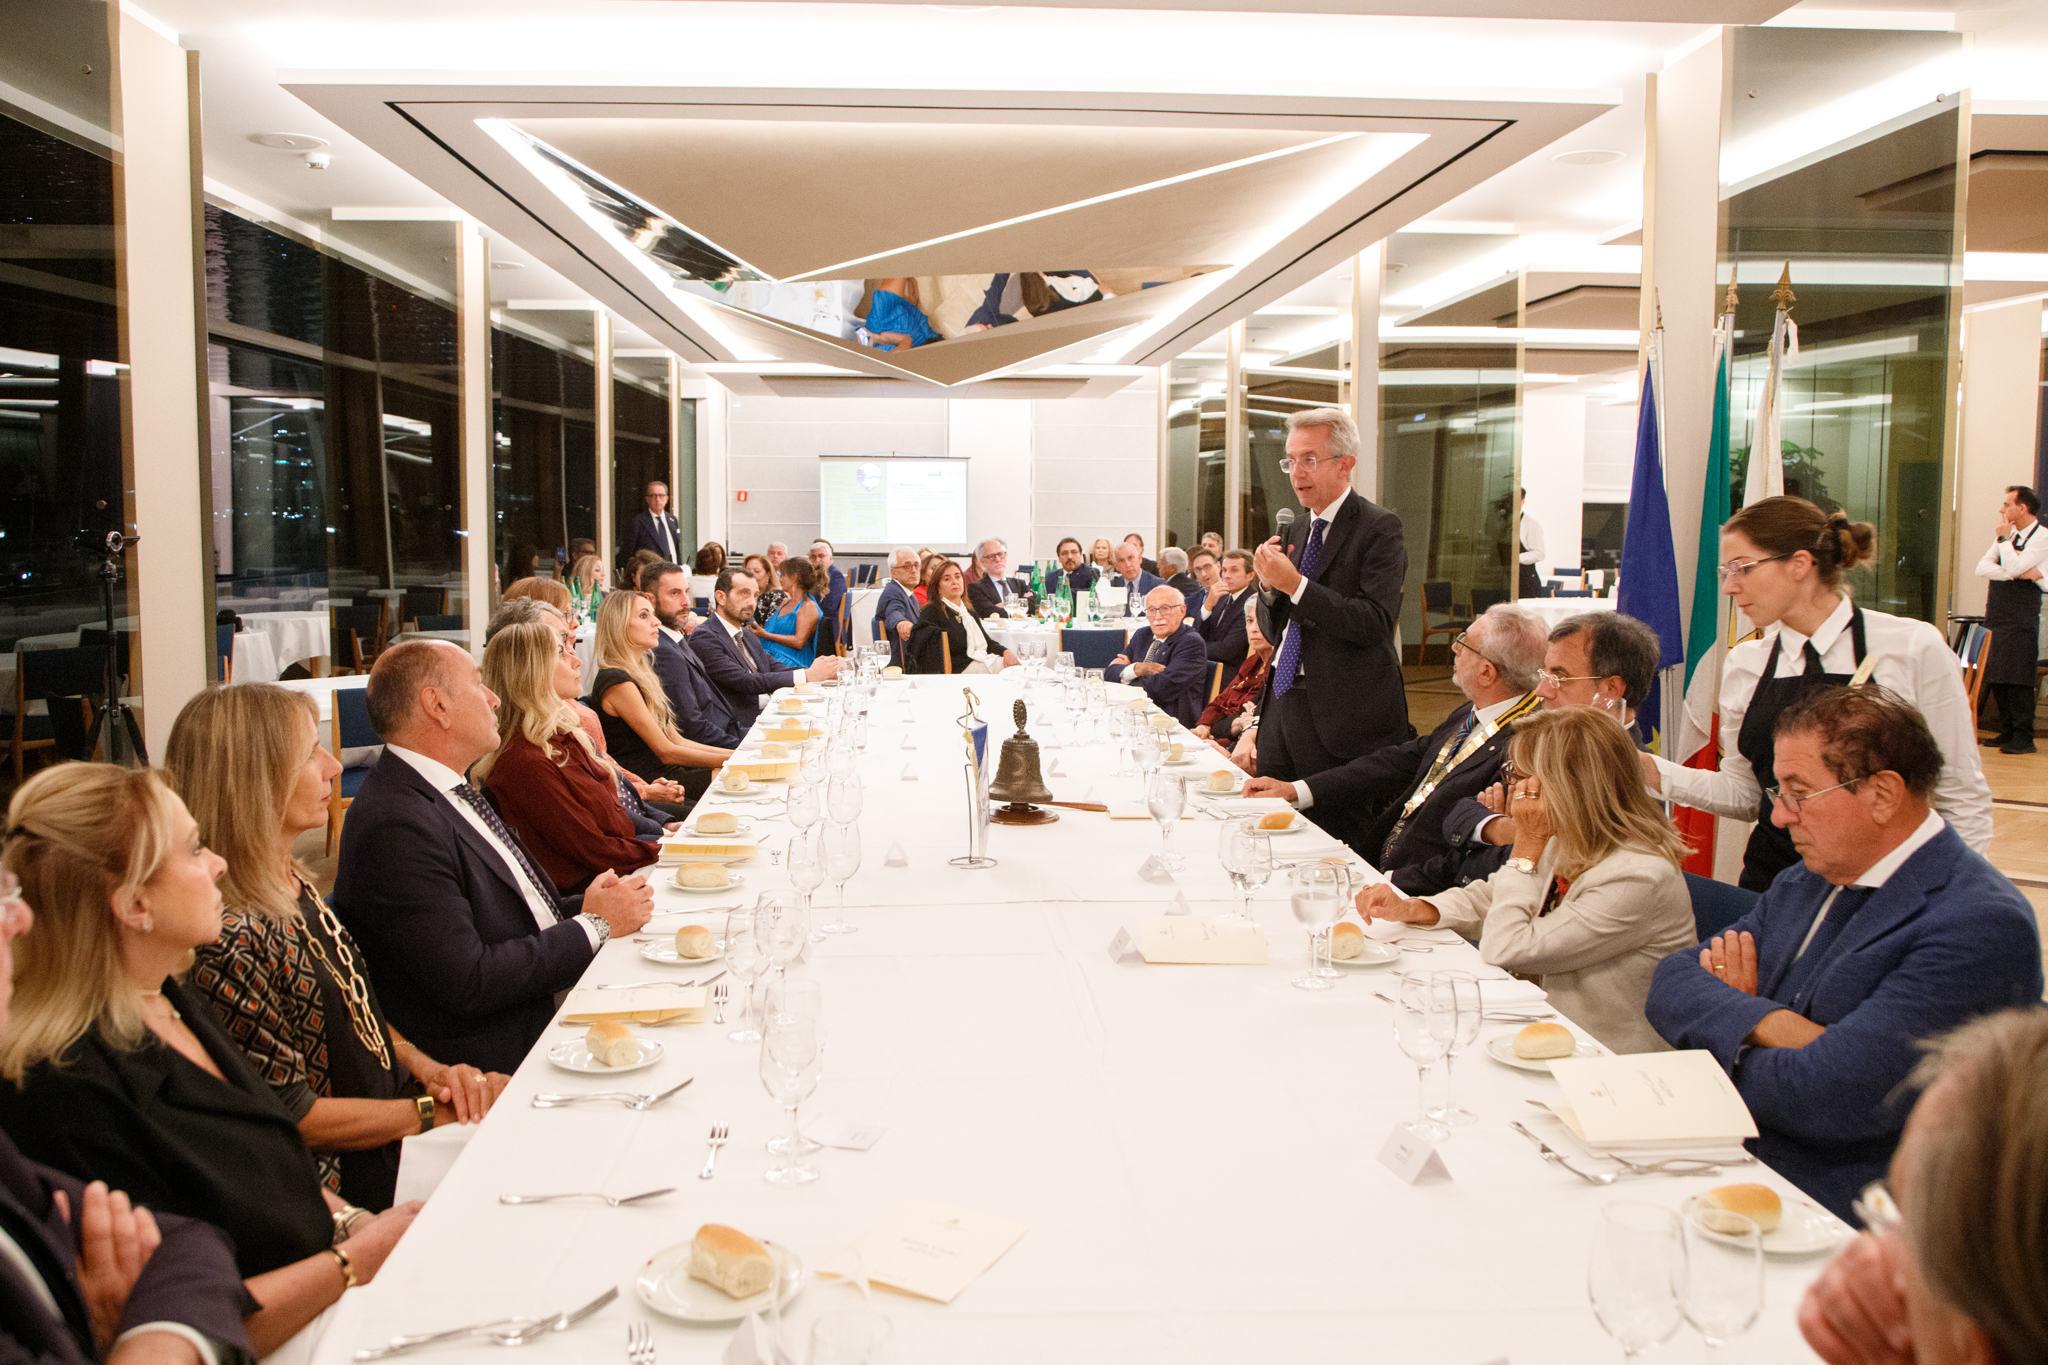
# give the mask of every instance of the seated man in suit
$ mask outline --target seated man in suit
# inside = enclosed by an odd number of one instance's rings
[[[0,1360],[47,1365],[231,1365],[256,1359],[242,1319],[260,1307],[245,1289],[229,1237],[208,1223],[166,1214],[154,1216],[96,1180],[88,1186],[52,1168],[27,1160],[8,1137],[0,1133]],[[6,1033],[13,975],[11,941],[30,931],[33,919],[10,872],[0,882],[0,1036]]]
[[[1166,583],[1181,593],[1184,599],[1201,589],[1201,583],[1191,572],[1187,552],[1176,547],[1167,547],[1160,552],[1161,575]]]
[[[1185,599],[1178,591],[1160,583],[1143,602],[1148,624],[1131,635],[1126,652],[1118,655],[1104,673],[1105,680],[1138,686],[1165,712],[1190,728],[1196,723],[1207,697],[1208,659],[1199,634],[1184,626]]]
[[[1659,963],[1647,1003],[1647,1019],[1673,1047],[1707,1049],[1726,1067],[1760,1130],[1755,1154],[1842,1218],[1864,1186],[1884,1175],[1908,1113],[1900,1088],[1921,1057],[1919,1045],[1985,1013],[2019,1005],[2039,1006],[2043,985],[2039,935],[2030,903],[1930,807],[1943,756],[1919,712],[1882,687],[1866,685],[1813,690],[1781,713],[1774,730],[1774,822],[1789,833],[1803,861],[1779,874],[1751,911],[1704,947],[1677,952]]]
[[[1212,559],[1216,566],[1201,591],[1188,597],[1188,612],[1205,641],[1211,663],[1225,663],[1227,680],[1233,677],[1249,652],[1244,605],[1255,597],[1251,590],[1251,553],[1240,550],[1206,560],[1207,550],[1197,551],[1193,559],[1198,580],[1203,577],[1202,565]]]
[[[680,532],[677,518],[667,510],[668,487],[658,480],[646,484],[644,492],[646,510],[636,515],[622,554],[627,560],[641,550],[651,551],[667,562],[675,562],[680,556]]]
[[[644,876],[600,872],[581,896],[563,897],[465,774],[476,761],[497,749],[496,698],[483,684],[477,662],[461,648],[439,640],[414,640],[388,648],[373,666],[366,694],[369,716],[386,749],[352,803],[341,841],[333,906],[361,947],[366,969],[392,1023],[430,1055],[510,1074],[522,1063],[553,1017],[556,993],[575,985],[605,940],[640,929],[651,913],[652,895]]]
[[[1136,604],[1145,600],[1153,589],[1163,585],[1164,581],[1144,568],[1140,548],[1128,538],[1112,551],[1112,562],[1115,572],[1108,580],[1109,587],[1126,589],[1127,614],[1138,614]]]
[[[1189,607],[1189,615],[1194,616],[1212,588],[1216,586],[1218,581],[1219,559],[1217,554],[1203,547],[1199,547],[1189,554],[1188,572],[1195,584],[1186,594]]]
[[[759,591],[753,577],[743,569],[726,568],[715,581],[713,617],[687,638],[712,683],[722,692],[730,709],[742,726],[749,726],[773,691],[805,681],[822,681],[837,676],[841,659],[833,655],[821,655],[804,669],[792,670],[779,666],[749,629]]]
[[[1025,615],[1024,595],[1029,591],[1027,581],[1009,575],[1009,551],[1006,543],[998,538],[989,538],[980,543],[976,550],[976,561],[982,576],[969,582],[967,588],[968,601],[977,621],[995,615],[1008,617]]]
[[[690,646],[684,627],[690,612],[690,573],[679,565],[668,563],[650,566],[643,576],[643,589],[652,597],[660,631],[649,660],[673,711],[676,729],[683,737],[715,748],[736,749],[749,727],[740,721],[723,692],[712,682],[700,657]]]
[[[1076,595],[1093,588],[1097,575],[1097,569],[1087,562],[1085,549],[1075,537],[1065,537],[1056,546],[1057,568],[1053,569],[1046,585],[1047,592],[1056,594],[1065,586],[1070,586]]]
[[[1132,545],[1139,555],[1139,566],[1145,573],[1157,576],[1159,572],[1159,566],[1152,558],[1144,556],[1144,540],[1141,534],[1133,532],[1126,535],[1122,543]]]
[[[1223,540],[1219,533],[1213,531],[1203,533],[1198,542],[1200,547],[1208,550],[1220,559],[1224,552]]]
[[[888,580],[882,587],[877,600],[875,618],[880,636],[889,646],[892,663],[903,667],[903,650],[923,608],[913,592],[918,584],[918,555],[908,547],[896,547],[891,553]]]
[[[820,539],[813,542],[808,557],[823,589],[819,602],[821,613],[813,645],[820,656],[835,656],[837,644],[845,643],[838,638],[841,612],[846,602],[848,586],[844,573],[833,565],[834,550],[829,541]]]
[[[1291,782],[1262,776],[1247,783],[1247,796],[1276,796],[1338,819],[1318,822],[1347,841],[1367,861],[1388,874],[1395,888],[1410,897],[1434,894],[1461,884],[1458,868],[1469,850],[1450,846],[1444,835],[1444,816],[1457,802],[1497,783],[1515,720],[1538,709],[1537,677],[1546,642],[1542,620],[1525,609],[1501,603],[1484,612],[1454,643],[1453,680],[1467,699],[1431,735],[1375,750],[1348,763]]]

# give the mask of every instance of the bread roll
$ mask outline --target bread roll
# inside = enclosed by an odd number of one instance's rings
[[[800,713],[804,708],[804,703],[800,698],[793,696],[780,698],[779,707],[782,712],[789,714]]]
[[[707,863],[684,864],[676,870],[675,879],[677,886],[692,889],[712,889],[723,888],[729,884],[729,875],[722,865]]]
[[[892,678],[899,678],[903,676],[903,670],[898,666],[891,665],[885,667],[882,671],[882,675],[885,679]]]
[[[1152,730],[1160,733],[1170,732],[1176,728],[1177,722],[1174,717],[1162,714],[1151,716],[1149,723]]]
[[[1169,761],[1177,763],[1184,759],[1184,745],[1180,742],[1173,742],[1169,748]]]
[[[1362,928],[1358,925],[1347,921],[1339,923],[1332,927],[1329,946],[1331,958],[1335,960],[1354,960],[1361,954],[1365,940]]]
[[[738,829],[738,818],[730,812],[708,812],[697,817],[695,833],[699,835],[730,834],[736,833]]]
[[[758,1241],[728,1226],[708,1224],[701,1227],[693,1240],[688,1269],[690,1277],[707,1283],[733,1299],[744,1299],[768,1290],[775,1280],[775,1266],[770,1254]]]
[[[794,688],[795,692],[800,695],[807,695],[816,693],[818,689],[816,684],[807,681],[805,682],[796,684]]]
[[[1238,785],[1238,777],[1236,773],[1224,770],[1217,770],[1208,775],[1204,783],[1204,790],[1211,792],[1226,792],[1235,791]]]
[[[702,959],[712,957],[716,951],[715,938],[709,929],[701,925],[689,925],[677,930],[673,941],[678,957],[689,959]]]
[[[721,780],[721,786],[728,791],[738,792],[747,790],[752,784],[749,775],[743,770],[736,767],[727,767]]]
[[[603,1020],[591,1025],[585,1036],[585,1044],[593,1060],[606,1067],[628,1066],[638,1062],[641,1054],[638,1041],[624,1022]]]
[[[1293,811],[1272,811],[1261,817],[1257,823],[1257,829],[1264,831],[1283,831],[1291,828],[1296,817]]]
[[[1739,1215],[1755,1223],[1762,1233],[1768,1234],[1779,1226],[1782,1216],[1782,1201],[1777,1193],[1765,1185],[1753,1183],[1741,1183],[1714,1187],[1700,1196],[1701,1204]]]
[[[1525,1060],[1537,1060],[1570,1057],[1576,1049],[1577,1040],[1570,1030],[1559,1024],[1551,1023],[1534,1023],[1525,1027],[1514,1037],[1513,1050],[1516,1056]]]

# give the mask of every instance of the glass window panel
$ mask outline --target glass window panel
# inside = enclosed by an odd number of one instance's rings
[[[501,328],[493,328],[495,457],[493,489],[496,518],[496,549],[503,586],[531,571],[537,562],[547,574],[566,573],[567,546],[573,537],[594,538],[594,420],[590,363],[577,356]]]
[[[1223,361],[1179,359],[1168,366],[1167,445],[1167,487],[1162,519],[1167,545],[1195,546],[1203,533],[1224,531],[1225,498],[1224,449],[1224,365]]]
[[[614,525],[619,559],[623,565],[635,517],[645,510],[644,490],[649,482],[671,483],[669,448],[669,411],[665,377],[657,384],[651,378],[615,379],[613,386],[614,404]],[[687,568],[694,547],[685,542],[677,548]],[[677,516],[682,538],[691,535],[695,521],[686,522]]]
[[[1335,381],[1287,375],[1279,370],[1244,368],[1247,456],[1241,489],[1240,540],[1245,547],[1257,546],[1276,533],[1273,517],[1282,507],[1301,510],[1287,474],[1280,469],[1286,446],[1285,419],[1290,413],[1339,405],[1339,386]]]

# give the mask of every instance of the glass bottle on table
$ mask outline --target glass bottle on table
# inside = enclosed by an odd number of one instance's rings
[[[771,1017],[762,1033],[759,1072],[766,1091],[788,1115],[788,1145],[793,1148],[801,1144],[799,1105],[814,1091],[822,1071],[822,1045],[816,1021],[786,1014]],[[819,1172],[793,1151],[786,1154],[781,1165],[769,1168],[763,1178],[778,1185],[801,1185],[818,1179]]]
[[[861,866],[861,851],[860,831],[857,824],[832,822],[821,827],[827,877],[837,885],[838,903],[833,920],[822,926],[822,932],[829,934],[850,934],[858,931],[858,927],[846,921],[846,884]]]

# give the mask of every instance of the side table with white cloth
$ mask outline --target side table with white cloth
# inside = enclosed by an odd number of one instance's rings
[[[1177,907],[1216,917],[1242,903],[1216,861],[1220,821],[1196,809],[1171,836],[1188,868],[1163,884],[1138,875],[1162,839],[1155,822],[1067,808],[1054,824],[990,828],[986,871],[948,865],[964,848],[960,713],[971,685],[995,742],[1010,731],[1011,702],[1050,694],[1016,675],[910,678],[882,683],[859,754],[861,867],[845,886],[845,916],[860,931],[813,944],[787,974],[819,983],[830,1043],[822,1082],[801,1112],[885,1129],[867,1150],[820,1150],[816,1183],[789,1189],[762,1180],[785,1118],[762,1086],[760,1046],[728,1042],[742,998],[734,988],[725,1021],[633,1027],[664,1053],[629,1076],[575,1075],[548,1060],[548,1049],[583,1037],[582,1026],[550,1027],[372,1284],[347,1296],[313,1363],[338,1365],[395,1335],[572,1308],[613,1287],[620,1297],[587,1321],[523,1346],[525,1365],[614,1360],[627,1323],[650,1323],[660,1365],[724,1361],[736,1325],[685,1325],[644,1304],[635,1280],[653,1256],[715,1221],[795,1251],[814,1271],[906,1203],[925,1201],[1024,1224],[1024,1236],[949,1303],[876,1294],[894,1329],[890,1365],[1229,1365],[1372,1360],[1573,1365],[1620,1358],[1587,1302],[1587,1259],[1602,1206],[1622,1198],[1668,1207],[1729,1179],[1792,1187],[1761,1165],[1709,1176],[1634,1176],[1601,1190],[1546,1162],[1510,1121],[1555,1134],[1563,1127],[1529,1102],[1562,1097],[1556,1080],[1481,1055],[1518,1023],[1491,1023],[1455,1069],[1457,1100],[1480,1116],[1439,1148],[1451,1178],[1404,1183],[1374,1156],[1418,1102],[1416,1069],[1397,1047],[1386,1002],[1401,970],[1468,970],[1544,1010],[1538,988],[1509,982],[1452,933],[1401,930],[1397,962],[1346,972],[1333,991],[1291,990],[1308,952],[1280,873],[1251,902],[1270,956],[1266,966],[1150,966],[1105,952],[1117,931]],[[584,974],[583,985],[705,980],[726,963],[667,965],[653,959],[679,925],[721,926],[723,910],[789,888],[788,862],[761,853],[735,866],[746,881],[726,894],[688,895],[653,867],[658,915],[644,940],[612,939]],[[1113,776],[1116,754],[1088,725],[1054,715],[1030,721],[1053,795],[1142,811],[1138,779]],[[1811,1361],[1794,1325],[1798,1298],[1823,1261],[1771,1259],[1762,1318],[1733,1348],[1742,1361]],[[712,788],[701,809],[734,811],[776,849],[792,834],[773,782],[766,800],[734,800]],[[690,1087],[642,1112],[605,1102],[537,1110],[536,1092],[667,1091]],[[615,1196],[665,1187],[676,1192],[623,1209],[584,1200],[511,1208],[503,1194],[597,1189]],[[1314,827],[1272,838],[1276,861],[1312,860],[1344,851]],[[842,1290],[809,1280],[784,1317],[801,1346],[813,1317]],[[712,1180],[696,1179],[714,1124],[730,1129]],[[457,1365],[501,1358],[479,1344],[435,1349]],[[1189,779],[1226,765],[1190,740]],[[814,893],[813,925],[835,914],[831,885]]]
[[[1542,619],[1547,628],[1553,629],[1561,622],[1569,617],[1591,612],[1612,611],[1617,608],[1614,597],[1598,598],[1583,597],[1573,598],[1549,597],[1520,598],[1514,605],[1530,611]]]
[[[279,671],[295,663],[311,665],[317,662],[323,664],[331,658],[331,621],[327,611],[281,611],[277,612],[254,612],[242,615],[240,635],[259,632],[269,637],[274,653],[275,667],[270,676],[273,680]],[[242,679],[239,666],[235,677]]]

